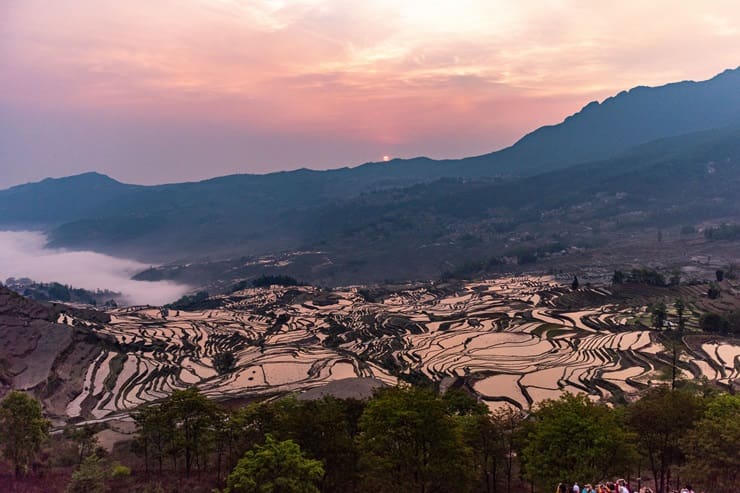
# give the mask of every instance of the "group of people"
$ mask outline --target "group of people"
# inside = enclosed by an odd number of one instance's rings
[[[635,493],[634,491],[624,479],[621,479],[616,482],[606,481],[595,485],[589,484],[581,486],[576,482],[569,488],[567,482],[560,482],[556,490],[556,493]],[[647,491],[640,493],[648,493]]]
[[[559,483],[555,493],[648,493],[654,493],[652,489],[647,487],[641,488],[636,492],[625,479],[620,479],[615,482],[609,481],[599,483],[595,486],[591,484],[587,484],[581,487],[576,481],[570,489],[566,482]],[[694,493],[692,486],[688,485],[680,490],[680,493]],[[678,491],[673,493],[679,493]]]

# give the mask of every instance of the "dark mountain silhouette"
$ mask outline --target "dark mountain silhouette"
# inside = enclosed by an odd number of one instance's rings
[[[48,178],[40,182],[21,185],[0,191],[0,226],[26,225],[41,226],[65,222],[89,214],[102,204],[128,192],[142,188],[138,186],[123,184],[99,173],[92,172],[84,174],[56,179]]]
[[[285,262],[260,263],[248,258],[190,263],[145,271],[138,278],[142,280],[174,279],[191,284],[253,278],[263,275],[288,275],[322,285],[334,285],[426,279],[448,275],[465,277],[480,272],[509,272],[519,264],[547,262],[551,254],[561,254],[570,249],[594,251],[609,245],[654,243],[659,229],[675,241],[686,227],[692,234],[684,239],[694,241],[698,224],[740,223],[740,201],[736,200],[740,182],[740,126],[664,139],[642,145],[615,158],[582,164],[529,177],[491,180],[450,178],[399,189],[378,191],[308,209],[293,211],[290,216],[277,218],[272,227],[277,231],[289,230],[296,239],[288,250],[315,251],[311,254],[284,254],[274,259]],[[234,236],[225,235],[221,239],[230,244]],[[626,250],[631,262],[637,255]]]
[[[534,174],[571,164],[608,158],[640,144],[663,138],[728,126],[740,122],[740,67],[722,73],[709,80],[700,82],[688,81],[673,83],[659,87],[637,87],[600,102],[592,102],[560,124],[542,127],[525,136],[511,147],[498,152],[464,160],[483,176],[488,176],[491,166],[500,172],[517,175]]]
[[[203,255],[258,254],[320,245],[323,249],[354,248],[370,243],[383,250],[392,244],[393,234],[412,230],[418,239],[442,235],[443,216],[462,221],[484,220],[495,207],[502,220],[496,228],[512,228],[524,222],[523,211],[542,214],[546,207],[555,208],[574,203],[611,180],[622,194],[646,189],[640,180],[667,178],[678,186],[691,176],[677,175],[662,177],[655,175],[670,168],[655,168],[655,162],[670,163],[704,147],[731,144],[740,121],[740,69],[734,69],[702,82],[682,82],[654,88],[638,87],[598,103],[592,103],[558,125],[539,128],[509,148],[483,156],[455,160],[437,161],[425,158],[378,163],[327,171],[300,170],[262,175],[233,175],[198,182],[151,186],[127,185],[94,173],[24,185],[0,191],[0,227],[30,227],[48,230],[52,245],[90,248],[126,256],[159,261]],[[718,155],[704,152],[702,159],[723,159]],[[374,224],[377,230],[363,230],[367,224]],[[640,199],[635,202],[651,206]]]

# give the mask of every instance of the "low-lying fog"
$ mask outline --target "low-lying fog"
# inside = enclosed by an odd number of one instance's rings
[[[175,300],[187,292],[191,287],[166,281],[150,282],[132,280],[130,276],[150,266],[134,261],[110,256],[89,251],[71,251],[44,248],[46,236],[37,232],[0,231],[0,281],[12,277],[26,277],[38,282],[56,282],[90,290],[107,289],[122,293],[129,304],[144,304],[161,305]]]

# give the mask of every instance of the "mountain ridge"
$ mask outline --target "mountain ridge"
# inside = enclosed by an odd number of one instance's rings
[[[685,178],[687,186],[696,180],[694,168],[684,162],[680,152],[689,153],[704,140],[726,144],[724,135],[740,125],[740,69],[732,69],[707,81],[674,83],[656,88],[634,88],[597,103],[590,103],[562,123],[533,131],[509,148],[487,155],[457,160],[409,159],[322,171],[303,169],[258,175],[236,174],[201,181],[148,186],[124,184],[95,172],[0,190],[0,227],[28,226],[48,232],[51,246],[90,249],[156,263],[203,256],[259,255],[301,249],[347,249],[359,252],[372,243],[380,252],[395,255],[405,228],[419,235],[408,239],[407,245],[418,245],[418,238],[449,237],[451,230],[471,228],[466,234],[504,241],[504,229],[532,223],[522,215],[538,203],[538,214],[554,214],[540,205],[577,204],[574,183],[584,195],[599,188],[599,180],[629,178],[628,183],[636,189],[645,190],[638,178],[657,179],[650,167],[656,159],[675,159],[689,174],[669,179],[675,185]],[[496,231],[493,235],[475,233],[477,221]],[[706,217],[713,216],[697,202],[692,202]],[[602,213],[620,214],[618,204]],[[720,159],[715,154],[706,151],[701,158]],[[655,203],[635,197],[648,209]],[[705,200],[712,200],[708,192],[697,191]],[[423,201],[409,200],[423,192]],[[616,166],[616,174],[602,172]],[[493,201],[483,193],[496,193]],[[563,189],[552,188],[552,179]],[[734,183],[734,175],[728,175],[728,183]],[[479,203],[471,202],[470,197],[479,197]],[[494,214],[500,223],[491,223]],[[660,206],[671,207],[670,200]]]
[[[272,177],[309,172],[313,173],[356,172],[366,168],[380,167],[392,174],[398,171],[393,169],[394,165],[415,164],[422,162],[427,165],[444,164],[456,164],[468,161],[488,160],[495,156],[512,152],[519,147],[554,129],[562,129],[567,124],[571,124],[605,109],[610,109],[616,104],[623,103],[631,98],[639,98],[665,91],[678,91],[711,85],[730,85],[729,89],[736,89],[733,100],[734,106],[721,99],[723,94],[717,96],[729,114],[719,122],[715,122],[701,128],[707,129],[723,127],[740,118],[740,66],[733,68],[729,68],[709,79],[697,81],[693,80],[685,80],[657,86],[640,85],[608,97],[600,102],[596,100],[589,102],[578,111],[568,116],[558,123],[542,126],[524,135],[512,145],[492,152],[460,158],[436,159],[425,156],[418,156],[407,158],[395,158],[388,162],[371,161],[354,166],[346,166],[324,170],[317,170],[303,167],[291,170],[283,170],[266,173],[236,173],[212,177],[200,180],[149,185],[125,184],[124,185],[153,188],[209,182],[215,180],[239,177]],[[40,181],[17,185],[0,191],[1,192],[29,185],[37,185],[50,181],[91,176],[104,177],[111,181],[124,184],[97,171],[91,171],[60,178],[46,178]],[[689,128],[668,132],[663,135],[643,137],[642,143],[673,135],[691,133],[700,129]],[[568,160],[568,164],[575,164],[579,161],[594,160],[599,157],[575,158],[571,156]],[[622,146],[622,150],[637,145],[641,142],[633,142]],[[463,169],[454,173],[465,174]],[[691,113],[692,118],[701,113]]]

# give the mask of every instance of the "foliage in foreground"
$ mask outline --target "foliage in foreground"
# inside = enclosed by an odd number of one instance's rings
[[[561,399],[542,403],[527,424],[526,444],[522,451],[526,474],[540,487],[544,489],[560,482],[571,482],[618,476],[627,476],[635,456],[633,438],[620,421],[620,416],[606,405],[594,403],[586,396],[566,393]]]
[[[22,392],[16,391],[11,391],[5,397],[0,405],[0,440],[4,457],[12,463],[17,478],[26,473],[31,463],[48,437],[50,424],[43,416],[40,403],[32,397]]]
[[[277,441],[271,434],[267,434],[264,445],[257,445],[251,450],[247,451],[228,477],[225,493],[316,493],[320,491],[317,485],[325,473],[321,461],[310,459],[306,457],[298,445],[293,440]]]
[[[710,388],[680,382],[675,391],[667,387],[650,388],[638,401],[612,408],[580,395],[565,394],[560,399],[543,401],[527,416],[512,408],[499,408],[494,414],[464,390],[450,390],[442,395],[429,388],[407,386],[381,389],[368,401],[329,398],[304,402],[291,397],[229,409],[220,407],[194,388],[175,392],[163,402],[140,409],[135,418],[139,429],[135,448],[144,459],[145,471],[130,471],[126,466],[113,467],[88,453],[94,446],[89,429],[69,430],[55,439],[70,442],[73,462],[77,462],[80,453],[87,455],[68,485],[67,491],[103,492],[107,486],[119,491],[141,481],[173,481],[202,485],[205,492],[220,486],[233,493],[245,491],[335,492],[394,491],[509,493],[534,487],[540,492],[562,481],[593,482],[639,474],[659,493],[675,488],[677,478],[690,481],[697,490],[724,491],[737,483],[740,466],[740,396],[721,394]],[[32,461],[48,428],[36,400],[22,393],[10,393],[1,404],[2,427],[4,442],[5,459],[13,462],[12,449],[25,447],[18,464]]]

